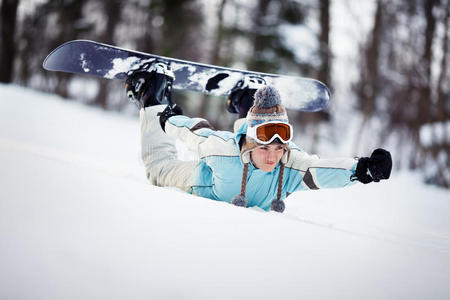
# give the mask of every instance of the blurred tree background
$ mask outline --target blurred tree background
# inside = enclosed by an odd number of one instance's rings
[[[297,130],[296,142],[307,151],[334,155],[331,149],[340,148],[349,150],[341,155],[367,155],[376,147],[387,147],[393,152],[395,168],[420,169],[428,182],[446,187],[450,186],[450,162],[449,139],[450,131],[449,34],[450,0],[371,0],[373,10],[364,13],[371,21],[370,29],[360,38],[345,44],[332,43],[335,31],[332,25],[345,20],[332,20],[332,9],[338,5],[352,9],[354,1],[338,0],[134,0],[127,1],[74,0],[1,0],[0,82],[20,84],[110,110],[136,113],[136,108],[127,102],[123,88],[124,83],[46,71],[40,66],[48,53],[59,45],[72,39],[88,39],[146,52],[205,63],[265,72],[313,77],[326,83],[335,96],[329,109],[319,113],[288,112]],[[174,92],[174,98],[184,108],[186,115],[206,117],[219,129],[230,130],[235,117],[225,111],[225,99],[193,93]],[[337,71],[335,51],[348,44],[358,49],[347,70],[355,69],[358,75],[354,78],[346,75],[346,70]],[[350,87],[347,91],[337,83],[347,79]],[[352,144],[342,148],[342,143]],[[353,11],[357,15],[363,12]]]

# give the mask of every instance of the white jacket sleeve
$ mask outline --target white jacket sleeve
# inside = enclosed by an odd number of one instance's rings
[[[200,158],[208,156],[218,156],[222,155],[229,156],[240,155],[239,150],[235,147],[234,134],[227,131],[215,131],[207,120],[200,118],[191,118],[181,115],[179,116],[173,116],[166,121],[165,128],[166,133],[171,137],[178,139],[184,143],[188,148],[190,150],[198,154]]]

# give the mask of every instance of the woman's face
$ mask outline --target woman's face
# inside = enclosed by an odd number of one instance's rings
[[[285,150],[285,145],[277,143],[272,143],[272,144],[260,146],[251,151],[251,159],[255,167],[259,168],[265,172],[270,172],[277,166],[283,155]]]

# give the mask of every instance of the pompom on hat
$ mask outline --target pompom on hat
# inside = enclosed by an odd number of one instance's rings
[[[258,124],[270,121],[275,121],[288,122],[288,118],[285,107],[281,103],[281,98],[279,93],[274,87],[270,86],[263,86],[256,91],[254,95],[254,104],[248,111],[246,119],[249,126],[254,126]]]
[[[275,121],[284,122],[288,123],[288,116],[285,108],[281,103],[281,97],[277,90],[271,86],[263,86],[256,91],[254,95],[254,103],[247,113],[246,121],[249,128],[266,122]],[[231,202],[236,205],[245,207],[249,201],[245,197],[248,169],[248,165],[251,159],[250,152],[261,145],[251,138],[247,136],[244,144],[241,150],[241,158],[244,164],[241,188],[241,193],[233,198]],[[272,210],[279,212],[284,212],[284,203],[281,199],[284,168],[289,158],[290,149],[286,144],[286,150],[281,160],[281,166],[278,181],[277,198],[273,200],[271,207]]]

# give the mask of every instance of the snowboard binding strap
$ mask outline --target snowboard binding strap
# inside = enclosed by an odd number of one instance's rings
[[[259,88],[266,85],[266,82],[262,77],[250,75],[246,76],[237,83],[233,90],[241,89],[245,89],[245,88],[257,90]]]
[[[171,100],[172,83],[175,78],[173,71],[171,69],[169,64],[161,61],[152,60],[151,62],[146,62],[134,70],[127,73],[128,77],[126,81],[127,89],[127,95],[130,101],[142,108],[155,105],[163,104],[167,104],[172,108],[174,105]]]
[[[228,112],[235,114],[239,114],[239,118],[243,118],[246,117],[248,111],[253,104],[254,100],[253,96],[257,89],[261,87],[266,85],[266,81],[262,77],[249,75],[251,76],[246,76],[242,79],[238,81],[231,91],[226,104]]]

